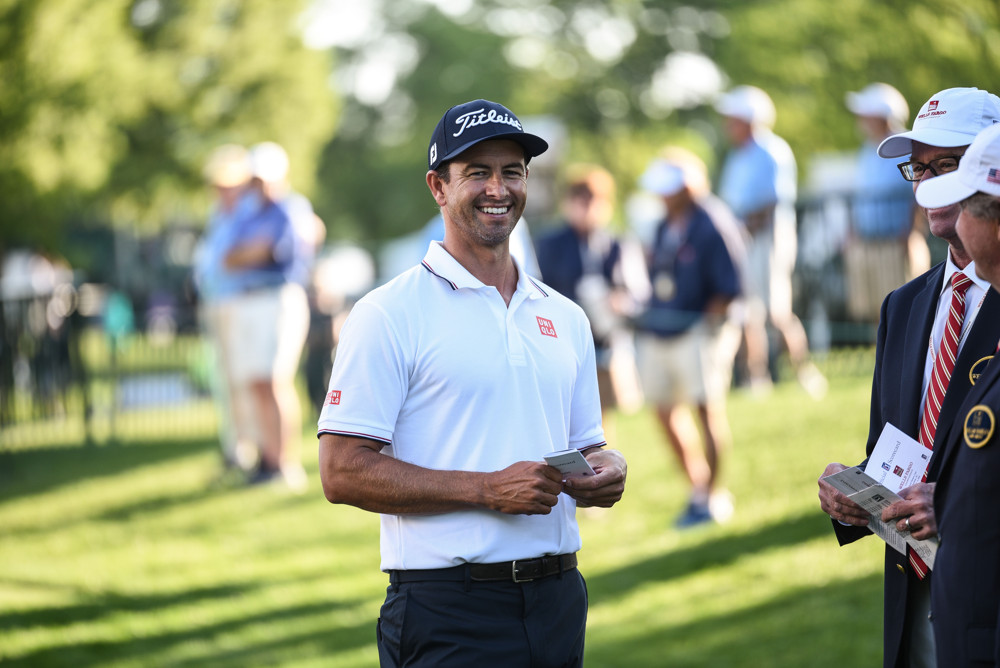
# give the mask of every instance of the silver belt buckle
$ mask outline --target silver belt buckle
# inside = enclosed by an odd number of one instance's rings
[[[518,574],[518,563],[515,559],[512,563],[512,579],[514,583],[520,583],[533,581],[534,578],[529,578],[519,579]]]

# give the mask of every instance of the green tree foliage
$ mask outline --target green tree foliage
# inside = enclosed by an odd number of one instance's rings
[[[321,178],[325,187],[317,192],[315,207],[338,235],[364,241],[384,239],[416,230],[438,212],[423,180],[431,131],[445,110],[456,103],[481,97],[498,100],[509,100],[519,78],[502,56],[503,38],[476,26],[457,24],[429,8],[416,13],[406,10],[407,0],[402,1],[385,8],[385,18],[398,21],[386,33],[372,35],[362,46],[340,55],[356,78],[371,72],[365,62],[398,52],[399,68],[406,68],[407,61],[414,65],[385,99],[362,101],[364,81],[346,82],[357,90],[353,97],[346,100],[340,132],[327,148]]]
[[[627,192],[651,156],[667,142],[683,143],[700,152],[713,167],[726,147],[711,102],[718,90],[744,83],[759,85],[771,94],[778,108],[777,130],[792,144],[804,175],[816,152],[854,149],[861,140],[844,102],[845,93],[882,80],[899,88],[910,102],[912,114],[933,92],[956,85],[995,89],[1000,61],[1000,11],[993,0],[910,0],[819,2],[815,0],[709,0],[697,3],[669,0],[548,0],[471,0],[467,2],[371,0],[365,6],[378,16],[379,30],[351,45],[336,47],[339,62],[349,64],[363,59],[387,34],[405,34],[413,43],[409,66],[401,69],[393,89],[379,104],[360,101],[346,89],[345,130],[328,146],[321,178],[326,186],[319,204],[337,232],[364,239],[383,238],[418,228],[435,210],[423,185],[423,158],[430,129],[447,106],[483,95],[505,103],[523,116],[546,113],[564,121],[570,137],[563,160],[586,159],[608,165]]]
[[[96,3],[83,0],[10,0],[0,3],[0,213],[0,237],[6,245],[25,243],[59,249],[67,225],[90,220],[154,229],[166,222],[202,220],[208,201],[200,170],[208,153],[220,143],[272,140],[284,144],[292,157],[294,184],[309,191],[319,151],[330,137],[337,109],[328,81],[330,55],[305,48],[298,33],[299,4],[264,0],[107,0]]]
[[[717,3],[716,8],[727,17],[732,33],[715,45],[715,59],[734,83],[752,83],[770,92],[778,109],[777,131],[788,139],[803,166],[814,152],[855,146],[859,138],[843,100],[847,91],[856,91],[875,80],[890,83],[901,91],[910,104],[911,117],[933,93],[949,87],[972,86],[1000,93],[1000,7],[992,0],[889,1],[845,0],[835,3],[810,2],[806,0],[771,0],[748,2],[731,1]]]
[[[166,222],[199,220],[208,204],[199,169],[211,148],[225,141],[248,143],[268,139],[284,144],[292,156],[294,185],[311,195],[333,238],[351,238],[372,243],[416,229],[436,212],[423,181],[425,148],[433,125],[448,106],[480,96],[502,101],[523,116],[551,116],[564,122],[567,133],[560,160],[591,160],[607,165],[627,192],[651,156],[668,141],[688,144],[713,164],[724,148],[711,102],[720,89],[748,82],[769,91],[778,106],[778,132],[791,142],[804,174],[816,152],[853,149],[860,140],[843,95],[872,81],[886,81],[903,91],[913,111],[935,91],[952,86],[995,87],[1000,78],[1000,10],[994,0],[845,0],[831,4],[810,0],[413,0],[104,0],[0,0],[0,239],[58,245],[66,221],[92,220],[156,227]],[[317,32],[349,36],[306,48],[301,35],[317,25],[315,9],[336,9]]]

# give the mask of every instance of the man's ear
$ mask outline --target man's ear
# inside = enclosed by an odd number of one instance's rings
[[[440,206],[446,205],[447,199],[444,189],[444,182],[435,170],[429,170],[426,174],[426,182],[430,191],[436,202]]]

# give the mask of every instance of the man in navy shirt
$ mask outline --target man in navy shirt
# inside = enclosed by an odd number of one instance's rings
[[[537,255],[542,281],[581,306],[589,318],[594,336],[602,410],[607,435],[611,421],[610,409],[617,406],[628,410],[638,394],[629,382],[635,378],[631,334],[625,323],[626,317],[633,316],[640,300],[644,278],[638,244],[623,244],[609,229],[614,209],[615,183],[611,173],[598,165],[576,164],[567,169],[566,190],[563,202],[564,223],[541,237],[537,244]],[[625,266],[630,263],[637,265],[639,285],[631,280]]]
[[[725,406],[735,352],[739,342],[739,328],[729,317],[730,306],[742,293],[742,272],[746,251],[741,226],[722,202],[710,195],[704,162],[687,152],[672,148],[663,158],[653,162],[641,179],[643,188],[662,197],[668,213],[657,228],[648,261],[652,294],[646,312],[639,318],[637,346],[646,401],[653,402],[662,427],[692,487],[689,505],[676,524],[682,528],[714,520],[723,521],[733,512],[728,493],[717,489],[721,458],[731,438]],[[698,431],[691,422],[688,406],[693,406],[704,435],[703,449],[698,447]]]

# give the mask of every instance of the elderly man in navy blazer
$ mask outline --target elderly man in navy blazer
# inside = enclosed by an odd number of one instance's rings
[[[931,232],[948,243],[948,257],[929,271],[890,293],[882,304],[877,340],[867,452],[869,456],[887,422],[933,449],[926,480],[900,492],[904,500],[885,509],[881,517],[911,531],[915,538],[924,539],[937,536],[937,521],[933,504],[934,489],[941,469],[942,434],[934,432],[937,423],[946,431],[973,384],[969,377],[978,367],[976,362],[995,352],[1000,334],[1000,298],[975,271],[975,264],[955,230],[960,209],[958,205],[924,208]],[[958,168],[969,145],[981,130],[1000,121],[1000,97],[975,88],[951,88],[935,94],[921,107],[910,131],[890,136],[879,145],[878,154],[884,158],[910,157],[899,165],[901,175],[917,187]],[[950,668],[954,663],[936,663],[931,615],[930,582],[933,577],[925,564],[887,546],[885,556],[883,667],[936,666]],[[867,512],[819,478],[819,496],[822,509],[831,516],[839,543],[845,544],[869,535]],[[965,299],[961,309],[962,322],[952,341],[957,344],[949,382],[933,392],[934,409],[923,426],[928,392],[955,291],[952,280],[960,280]],[[828,464],[822,477],[846,468],[841,463]]]
[[[1000,614],[1000,515],[997,511],[1000,488],[1000,433],[996,430],[1000,406],[1000,365],[986,355],[971,370],[974,385],[950,425],[940,424],[939,478],[934,497],[940,540],[932,586],[932,604],[938,663],[942,666],[996,666],[1000,660],[1000,634],[997,627]],[[960,203],[962,211],[957,226],[960,240],[975,263],[977,274],[991,283],[993,295],[1000,289],[1000,123],[981,132],[968,150],[957,171],[940,180],[922,185],[917,191],[917,201],[923,206],[939,207]]]

